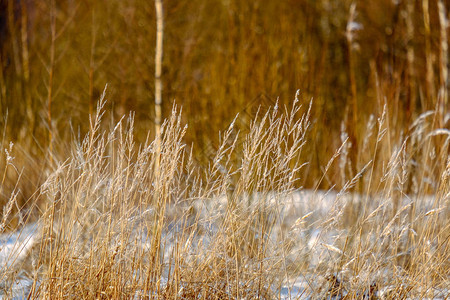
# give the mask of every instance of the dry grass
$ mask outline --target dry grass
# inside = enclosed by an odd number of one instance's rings
[[[162,65],[162,117],[168,117],[174,101],[183,107],[183,122],[191,126],[184,139],[187,145],[195,144],[193,155],[205,167],[215,154],[211,147],[219,144],[218,131],[224,131],[237,113],[241,113],[238,121],[248,125],[260,104],[266,109],[278,100],[281,105],[291,106],[293,93],[299,88],[308,100],[313,96],[314,142],[307,144],[303,153],[310,176],[304,176],[298,186],[314,188],[314,179],[322,175],[322,168],[340,145],[340,129],[343,122],[349,137],[351,168],[345,171],[347,178],[355,175],[373,155],[362,150],[366,124],[371,114],[380,115],[386,102],[392,137],[398,141],[420,114],[429,110],[439,111],[435,128],[449,128],[444,122],[448,102],[447,47],[448,31],[446,26],[449,4],[442,0],[406,1],[379,0],[374,2],[345,0],[253,1],[228,0],[164,1],[164,55]],[[51,167],[51,157],[45,157],[51,145],[54,155],[67,153],[72,136],[83,136],[89,131],[88,115],[95,113],[95,106],[105,84],[109,84],[109,94],[106,113],[119,119],[130,111],[136,112],[135,140],[144,143],[150,130],[154,129],[156,15],[154,5],[148,1],[134,0],[125,2],[121,0],[64,2],[52,0],[28,0],[14,1],[0,0],[0,63],[0,129],[5,129],[6,141],[13,141],[20,149],[16,149],[16,165],[19,169],[44,159]],[[47,166],[25,168],[18,201],[23,204],[44,179],[40,175]],[[336,163],[329,171],[330,176],[342,176]],[[331,182],[323,180],[320,189],[332,188]],[[16,185],[16,177],[6,180],[9,186]],[[1,195],[0,203],[6,203],[8,195]]]
[[[4,298],[12,298],[20,288],[27,298],[229,298],[391,299],[449,297],[450,179],[448,89],[448,0],[407,1],[340,1],[318,0],[284,1],[196,0],[164,1],[164,57],[158,73],[163,77],[162,114],[165,118],[161,139],[154,139],[154,96],[155,16],[153,5],[141,0],[75,1],[0,1],[0,150],[0,203],[3,208],[0,220],[0,289]],[[108,81],[108,102],[101,90]],[[292,95],[299,87],[303,91],[292,100]]]
[[[37,213],[33,245],[26,249],[27,255],[8,265],[0,274],[4,296],[12,297],[13,280],[24,278],[33,282],[26,292],[30,298],[189,298],[223,299],[254,298],[271,299],[290,295],[288,289],[303,288],[303,296],[318,299],[341,295],[351,299],[360,299],[365,292],[375,298],[425,298],[449,295],[449,183],[448,130],[431,130],[432,113],[416,120],[409,136],[399,141],[388,140],[385,113],[378,118],[377,131],[367,142],[373,157],[353,178],[335,178],[336,182],[345,180],[342,190],[325,195],[319,190],[300,193],[295,184],[306,166],[299,158],[305,145],[311,141],[311,105],[301,105],[298,94],[291,109],[275,107],[255,118],[241,148],[237,147],[238,133],[234,123],[222,135],[216,155],[207,168],[197,168],[183,141],[186,128],[181,122],[180,112],[174,106],[171,117],[164,122],[158,173],[153,171],[157,155],[154,140],[138,145],[133,140],[134,118],[122,119],[108,130],[101,130],[104,100],[100,101],[97,113],[90,121],[90,130],[84,139],[74,142],[67,157],[56,161],[58,166],[47,177],[28,206]],[[16,205],[14,192],[3,212],[2,232],[7,232],[12,209]],[[315,183],[319,186],[331,164],[346,154],[346,139]],[[358,195],[350,191],[360,182],[367,191],[377,190]],[[31,219],[23,216],[18,228],[26,228]],[[342,159],[339,166],[347,168],[349,163]],[[442,138],[438,148],[433,143],[436,138]],[[385,152],[387,142],[393,150]],[[14,165],[9,155],[8,168]]]

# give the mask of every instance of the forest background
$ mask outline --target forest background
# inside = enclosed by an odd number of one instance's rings
[[[163,88],[163,117],[169,116],[174,104],[182,108],[183,122],[190,125],[183,140],[189,148],[194,145],[193,155],[199,167],[206,167],[208,161],[216,152],[220,137],[218,133],[226,130],[238,113],[237,128],[245,133],[258,110],[265,111],[269,106],[291,107],[295,93],[299,89],[303,105],[308,105],[312,98],[310,142],[305,145],[298,159],[309,162],[296,185],[308,188],[314,187],[329,159],[347,137],[350,145],[348,166],[332,165],[319,185],[320,189],[340,188],[363,167],[372,155],[363,149],[366,138],[370,133],[367,124],[381,117],[386,105],[389,140],[396,140],[410,133],[412,122],[423,113],[434,109],[436,113],[431,129],[448,128],[448,15],[449,1],[424,0],[420,1],[350,1],[308,0],[294,1],[183,0],[164,2],[164,50],[162,74]],[[55,167],[54,162],[63,159],[70,150],[70,142],[84,136],[89,129],[89,114],[95,113],[97,102],[107,83],[106,115],[112,124],[131,111],[135,113],[134,135],[138,144],[154,136],[154,85],[156,22],[154,4],[147,1],[131,0],[85,1],[65,1],[1,0],[0,5],[0,121],[2,150],[10,148],[11,141],[14,145],[15,170],[9,169],[3,178],[0,203],[5,203],[13,189],[21,191],[17,198],[22,205]],[[443,138],[437,136],[433,141],[438,153],[442,149]],[[390,153],[390,143],[384,143],[378,151]],[[6,154],[0,160],[1,170],[9,162]],[[435,168],[427,176],[436,177],[443,171]],[[434,187],[424,184],[422,192],[432,192]],[[411,191],[414,183],[409,181],[406,190]],[[366,189],[357,185],[355,191]]]

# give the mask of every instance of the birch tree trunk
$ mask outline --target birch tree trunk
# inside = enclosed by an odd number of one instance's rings
[[[156,17],[157,25],[156,43],[155,66],[155,135],[157,143],[157,150],[159,155],[160,148],[161,120],[162,88],[161,74],[162,70],[163,41],[163,13],[162,0],[155,0]]]

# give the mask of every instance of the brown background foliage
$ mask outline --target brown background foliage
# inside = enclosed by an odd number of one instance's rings
[[[276,1],[204,0],[164,1],[163,115],[168,116],[174,103],[182,107],[185,122],[190,125],[185,140],[188,145],[194,144],[196,156],[201,163],[219,140],[218,131],[224,131],[237,113],[243,132],[259,106],[265,108],[275,103],[290,106],[298,88],[306,106],[313,97],[313,125],[308,146],[301,159],[310,162],[301,184],[309,186],[341,143],[342,127],[348,133],[354,151],[349,176],[362,167],[366,154],[358,150],[367,131],[365,127],[370,114],[379,117],[386,102],[392,137],[406,134],[409,125],[420,113],[437,108],[440,117],[435,127],[445,127],[444,116],[448,109],[445,95],[448,91],[445,74],[448,65],[442,34],[444,30],[439,21],[438,1],[390,0],[369,1],[291,0]],[[2,148],[6,148],[9,140],[17,144],[16,165],[36,165],[24,173],[32,187],[37,185],[44,167],[36,161],[51,161],[46,154],[50,145],[55,154],[64,157],[67,142],[84,134],[89,129],[88,114],[95,111],[96,103],[107,82],[108,111],[114,120],[131,111],[136,113],[136,139],[143,142],[153,130],[154,93],[155,13],[152,1],[128,0],[79,1],[31,0],[1,0],[0,26],[1,53],[0,58],[0,127],[3,133]],[[10,175],[12,183],[20,172]],[[450,6],[449,1],[442,1],[447,10]],[[356,6],[352,15],[352,3]]]

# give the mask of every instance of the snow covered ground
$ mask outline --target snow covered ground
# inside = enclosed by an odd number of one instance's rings
[[[35,223],[30,225],[26,226],[20,231],[0,235],[0,270],[3,270],[0,274],[0,298],[25,299],[32,284],[32,281],[22,273],[22,270],[18,270],[14,267],[23,261],[29,253],[29,251],[38,240],[38,227]],[[18,274],[13,274],[16,279],[11,282],[9,278],[12,272],[18,272]]]
[[[282,197],[271,194],[257,194],[241,200],[250,212],[261,201],[266,201],[266,206],[280,216],[272,235],[277,236],[283,229],[285,234],[295,235],[295,240],[299,244],[292,247],[290,253],[287,253],[286,259],[294,262],[302,255],[308,255],[309,268],[313,269],[319,266],[324,257],[330,257],[342,254],[342,249],[336,244],[339,234],[338,229],[334,229],[332,223],[323,224],[323,220],[331,220],[341,217],[343,209],[348,203],[361,203],[361,196],[348,194],[344,195],[332,192],[302,190]],[[7,270],[0,273],[0,299],[25,299],[29,293],[32,283],[28,276],[14,267],[26,258],[34,244],[39,241],[39,225],[33,224],[24,227],[21,231],[0,235],[0,270]],[[213,223],[214,216],[223,213],[227,204],[226,196],[215,199],[204,199],[181,204],[186,208],[190,206],[194,207],[203,225],[206,236],[213,236],[218,227]],[[309,291],[311,283],[325,278],[315,278],[308,274],[304,274],[296,278],[292,278],[278,289],[276,297],[283,299],[310,299]],[[374,199],[363,199],[366,204],[364,209],[370,212],[382,209],[391,203],[384,202],[382,197]],[[424,214],[441,209],[431,206],[435,199],[431,198],[422,199],[417,207],[418,212],[422,210]],[[450,294],[450,290],[446,289],[434,292],[435,299],[446,299]],[[399,202],[399,207],[407,207],[413,200],[405,197]],[[382,297],[389,292],[389,286],[385,286],[377,291],[378,296]],[[168,207],[168,214],[176,215],[180,207]],[[167,231],[164,240],[171,241],[171,231]],[[204,245],[209,242],[207,238],[199,237]],[[9,279],[12,272],[16,272],[13,283]],[[167,244],[166,253],[170,253],[171,247]],[[144,241],[142,247],[148,247],[149,243]],[[173,226],[170,230],[176,231],[176,225]]]

